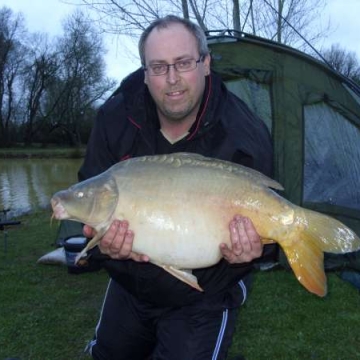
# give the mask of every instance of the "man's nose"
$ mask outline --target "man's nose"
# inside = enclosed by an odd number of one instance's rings
[[[179,75],[177,71],[174,66],[175,65],[171,65],[170,67],[169,65],[167,76],[167,82],[172,83],[176,83],[179,79]]]

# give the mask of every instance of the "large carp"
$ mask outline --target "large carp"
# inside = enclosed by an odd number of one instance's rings
[[[55,219],[68,219],[82,222],[91,226],[97,230],[97,235],[88,243],[81,256],[97,244],[114,219],[127,219],[135,235],[133,251],[148,255],[151,262],[161,267],[181,280],[200,290],[196,277],[188,270],[206,267],[216,264],[221,258],[220,243],[230,244],[229,223],[235,214],[240,214],[251,219],[264,243],[276,241],[284,251],[295,274],[300,283],[311,292],[321,296],[326,295],[326,278],[323,265],[323,252],[342,253],[354,251],[360,249],[360,240],[354,232],[338,221],[325,215],[296,206],[280,196],[273,189],[282,190],[282,185],[254,170],[232,163],[208,158],[193,154],[178,153],[168,155],[139,157],[118,163],[99,175],[81,182],[55,194],[51,200]]]

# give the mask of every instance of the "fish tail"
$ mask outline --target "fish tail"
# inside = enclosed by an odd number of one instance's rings
[[[311,292],[319,296],[325,296],[327,292],[326,277],[324,269],[324,252],[337,253],[345,253],[355,251],[360,249],[360,238],[350,229],[339,221],[326,215],[302,208],[298,208],[294,224],[295,228],[282,245],[281,245],[286,255],[290,265],[300,283]]]
[[[309,291],[321,297],[325,296],[327,292],[326,276],[324,269],[324,254],[320,247],[310,238],[309,238],[307,233],[303,233],[300,237],[292,246],[281,246],[295,275],[299,282]]]
[[[313,239],[318,242],[321,249],[325,252],[336,253],[338,254],[356,251],[360,249],[360,239],[358,235],[344,224],[334,218],[321,213],[310,210],[300,209],[303,213],[302,218],[305,219],[306,230]]]

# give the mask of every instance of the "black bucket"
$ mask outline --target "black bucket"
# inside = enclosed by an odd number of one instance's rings
[[[71,237],[66,239],[64,245],[66,260],[67,265],[69,274],[70,273],[82,273],[86,271],[87,271],[87,269],[83,267],[76,265],[75,262],[77,255],[85,248],[87,241],[86,237],[81,236],[77,236],[75,237]]]

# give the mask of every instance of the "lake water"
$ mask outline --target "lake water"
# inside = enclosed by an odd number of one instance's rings
[[[50,198],[56,192],[67,187],[72,184],[77,182],[77,172],[82,162],[82,159],[0,159],[0,219],[3,218],[2,209],[10,209],[7,215],[8,219],[33,211],[37,209],[50,207]]]

